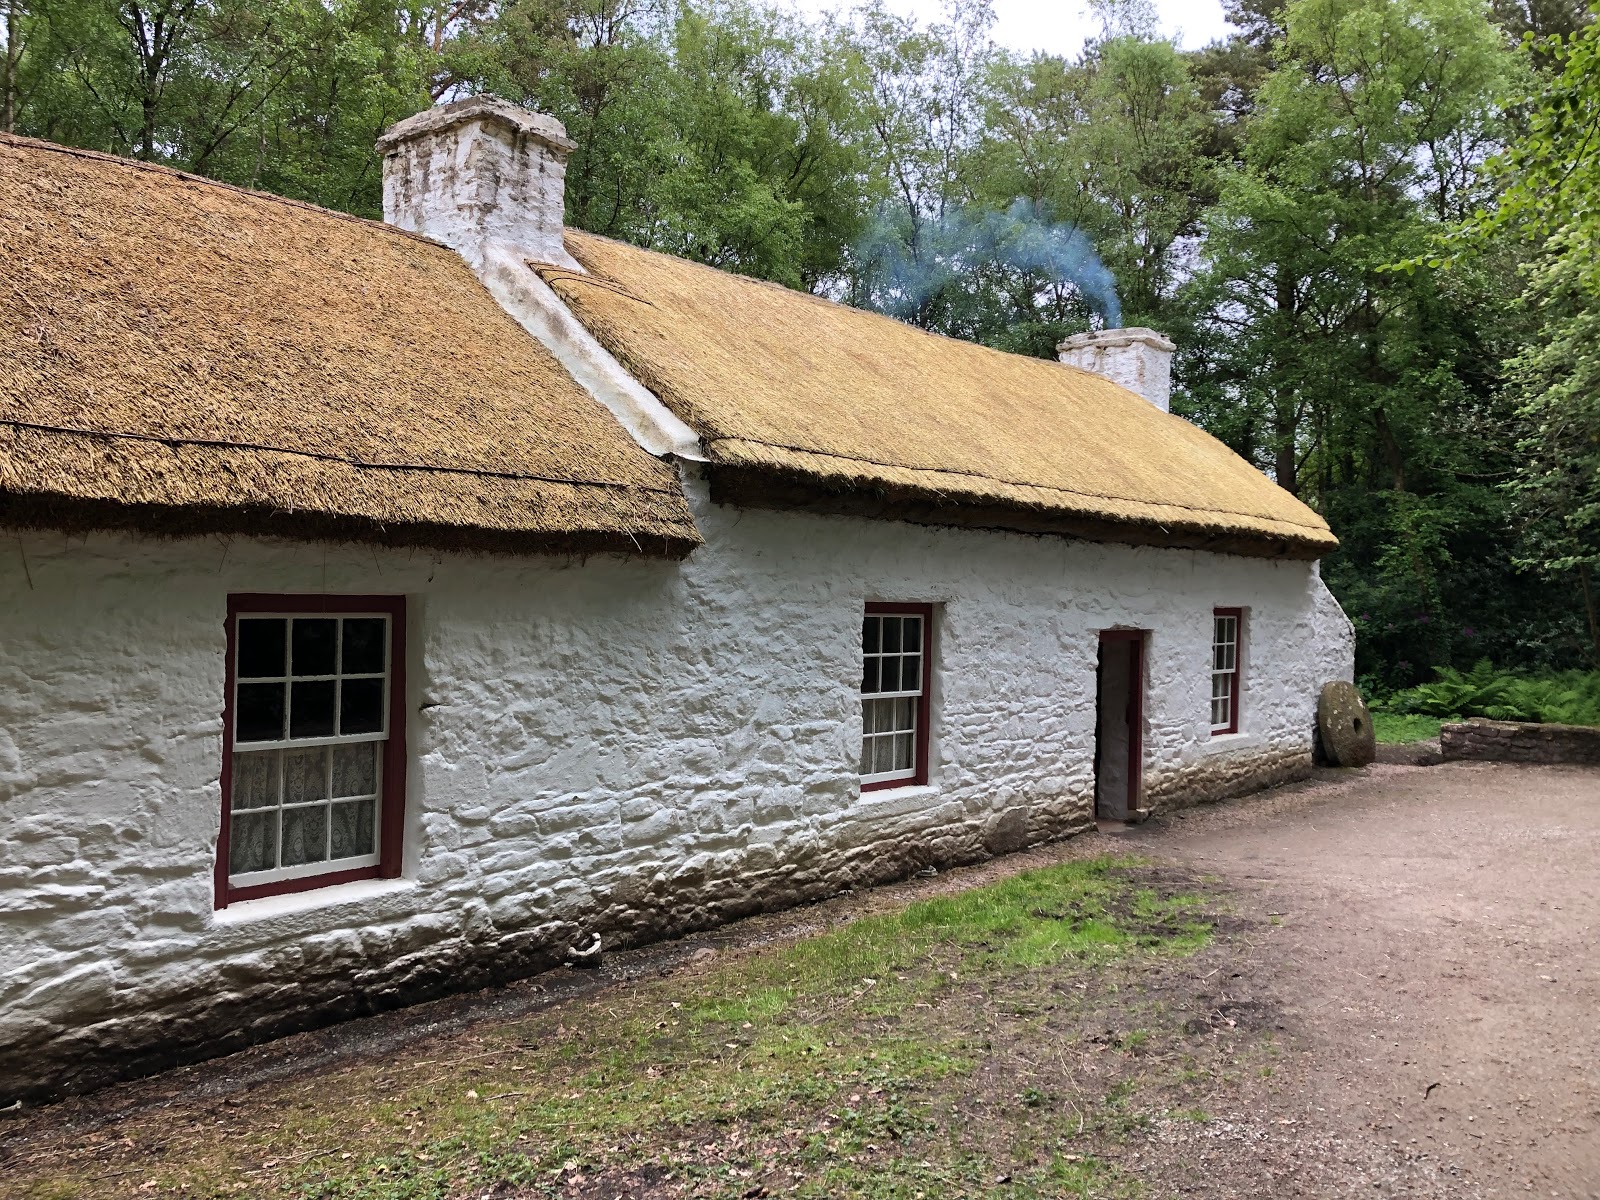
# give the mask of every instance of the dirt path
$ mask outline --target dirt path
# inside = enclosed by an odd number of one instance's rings
[[[1436,767],[1377,766],[1352,781],[1328,781],[1188,814],[1120,837],[1132,849],[1224,878],[1244,907],[1277,921],[1252,949],[1241,988],[1278,996],[1297,1045],[1293,1063],[1271,1090],[1244,1088],[1239,1098],[1279,1104],[1312,1138],[1325,1137],[1330,1155],[1354,1160],[1285,1171],[1288,1195],[1310,1180],[1313,1194],[1403,1194],[1600,1196],[1600,771],[1451,763]]]

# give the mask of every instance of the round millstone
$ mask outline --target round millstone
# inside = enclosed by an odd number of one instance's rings
[[[1373,763],[1376,753],[1376,741],[1370,711],[1354,685],[1343,680],[1326,683],[1320,693],[1317,711],[1318,728],[1325,753],[1333,764],[1343,767],[1360,767]]]

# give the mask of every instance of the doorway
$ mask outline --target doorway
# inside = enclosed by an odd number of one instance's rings
[[[1095,757],[1095,816],[1100,821],[1133,821],[1141,818],[1142,736],[1144,697],[1144,652],[1146,632],[1138,630],[1113,630],[1100,632],[1097,678],[1097,711]]]

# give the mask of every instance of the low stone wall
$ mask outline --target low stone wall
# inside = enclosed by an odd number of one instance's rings
[[[1441,733],[1442,756],[1446,761],[1469,760],[1546,764],[1579,764],[1600,765],[1600,728],[1549,724],[1508,722],[1475,719],[1465,722],[1443,725]]]

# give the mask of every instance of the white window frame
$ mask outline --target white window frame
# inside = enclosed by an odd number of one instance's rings
[[[927,605],[872,603],[863,612],[863,643],[862,650],[863,686],[860,694],[863,726],[861,754],[864,758],[869,741],[909,734],[911,738],[911,765],[905,768],[859,774],[860,785],[866,789],[897,783],[914,784],[926,781],[930,748],[928,744],[930,717],[930,675],[932,607]],[[891,691],[868,691],[865,686],[868,663],[875,660],[879,665],[889,656],[901,663],[907,658],[916,660],[918,687]],[[911,700],[912,722],[910,728],[868,733],[869,713],[876,702]],[[917,619],[919,636],[914,650],[884,651],[882,639],[883,618]],[[865,643],[865,625],[876,619],[879,623],[879,650],[868,652]]]
[[[1210,727],[1212,737],[1238,732],[1240,724],[1240,704],[1242,688],[1242,661],[1244,610],[1240,608],[1215,608],[1212,617]],[[1218,705],[1223,705],[1224,720],[1218,720]]]
[[[280,814],[276,854],[281,865],[283,851],[282,814],[295,809],[321,807],[328,809],[325,834],[330,857],[332,851],[333,803],[368,799],[373,805],[374,848],[371,853],[236,874],[229,870],[227,881],[230,889],[241,889],[378,866],[382,855],[385,753],[375,747],[375,790],[368,796],[334,797],[332,793],[333,754],[325,756],[325,798],[297,803],[284,803],[285,777],[284,760],[288,752],[333,746],[388,742],[390,737],[389,718],[393,668],[394,638],[393,617],[385,612],[250,611],[238,613],[234,621],[285,620],[285,667],[289,675],[242,678],[238,668],[243,638],[235,633],[232,707],[237,721],[238,690],[242,685],[278,683],[284,686],[283,738],[242,742],[235,731],[231,747],[230,778],[234,775],[239,755],[276,751],[277,804],[249,808],[235,808],[233,795],[224,798],[233,822],[243,815],[271,811]],[[334,664],[342,668],[344,624],[345,620],[375,619],[384,622],[383,672],[297,676],[292,674],[293,628],[297,620],[336,620]],[[294,683],[334,681],[334,721],[341,717],[343,680],[381,679],[381,730],[371,733],[291,738]]]

